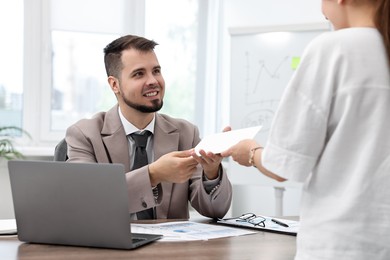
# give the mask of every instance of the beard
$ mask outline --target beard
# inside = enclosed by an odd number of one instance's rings
[[[123,95],[122,94],[123,101],[130,107],[140,112],[145,113],[151,113],[159,111],[162,108],[163,104],[163,100],[161,100],[157,99],[152,101],[152,105],[149,106],[137,104],[132,102],[129,100]]]

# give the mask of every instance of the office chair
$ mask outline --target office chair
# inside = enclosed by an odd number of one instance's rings
[[[54,155],[54,161],[66,161],[68,159],[67,152],[67,144],[65,138],[64,138],[56,145]]]

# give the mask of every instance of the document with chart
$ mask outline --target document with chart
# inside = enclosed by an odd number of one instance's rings
[[[248,213],[238,217],[232,218],[221,219],[217,220],[218,224],[243,228],[248,228],[254,230],[265,231],[296,236],[299,226],[299,221],[292,220],[280,218],[275,218],[267,216],[256,215],[251,213]]]
[[[236,228],[228,227],[223,227],[221,226],[203,223],[199,223],[190,221],[177,221],[173,222],[162,223],[152,224],[148,224],[132,223],[131,227],[133,232],[139,233],[152,234],[161,234],[164,236],[158,241],[160,242],[169,241],[167,242],[178,241],[206,240],[227,237],[247,235],[251,234],[255,234],[255,232],[248,230],[244,230]]]

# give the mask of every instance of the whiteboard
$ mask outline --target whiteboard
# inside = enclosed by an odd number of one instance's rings
[[[297,67],[304,49],[311,40],[320,34],[330,30],[330,23],[319,23],[315,24],[289,25],[244,28],[230,28],[231,42],[231,71],[230,94],[230,124],[233,129],[262,125],[262,129],[255,139],[261,144],[265,145],[273,118],[284,90]],[[229,165],[230,177],[235,184],[261,184],[282,186],[291,185],[290,182],[279,183],[260,174],[256,169],[243,167],[230,160]]]

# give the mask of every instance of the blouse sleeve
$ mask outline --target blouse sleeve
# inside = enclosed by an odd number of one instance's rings
[[[333,82],[333,75],[329,75],[328,67],[334,65],[335,59],[326,54],[326,44],[320,39],[315,39],[306,49],[297,70],[287,86],[275,115],[271,128],[267,143],[262,155],[262,162],[265,168],[284,178],[302,182],[307,178],[317,162],[325,144],[327,129],[327,120],[332,97]]]

